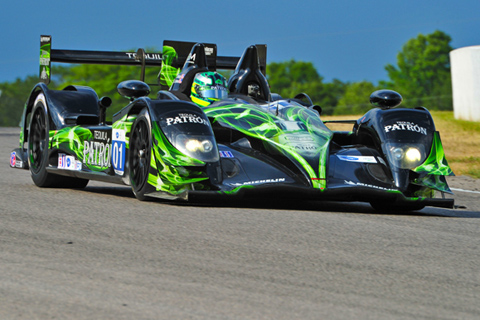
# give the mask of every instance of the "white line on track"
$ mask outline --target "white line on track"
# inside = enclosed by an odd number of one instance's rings
[[[449,188],[453,191],[463,192],[470,193],[480,194],[480,191],[474,191],[461,189],[455,188]]]

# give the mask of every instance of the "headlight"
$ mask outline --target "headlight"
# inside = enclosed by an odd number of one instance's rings
[[[393,150],[391,151],[392,153],[393,158],[397,161],[400,161],[404,156],[404,152],[402,148],[392,148]]]
[[[190,152],[196,153],[194,152],[208,153],[213,150],[213,145],[211,141],[209,140],[205,140],[201,141],[196,139],[188,139],[185,144],[186,149]]]
[[[180,151],[185,154],[193,158],[206,162],[211,162],[219,160],[219,153],[215,143],[213,137],[210,136],[192,135],[181,134],[176,137],[174,146]]]
[[[404,169],[411,169],[416,167],[423,163],[426,157],[425,147],[420,144],[406,144],[386,143],[386,152],[390,163],[397,167]]]
[[[410,163],[417,163],[421,161],[421,154],[420,150],[414,147],[410,147],[412,148],[408,148],[405,152],[405,160]]]

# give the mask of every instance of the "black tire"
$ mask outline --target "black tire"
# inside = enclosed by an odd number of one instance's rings
[[[53,187],[76,188],[83,188],[88,184],[88,180],[56,175],[50,173],[45,169],[48,167],[49,157],[48,153],[49,133],[49,123],[46,105],[44,96],[41,93],[36,99],[29,126],[28,141],[28,161],[32,179],[36,186],[41,187]]]
[[[147,111],[143,110],[133,124],[129,144],[129,156],[128,163],[130,172],[129,176],[133,192],[137,199],[142,200],[142,201],[148,199],[145,195],[149,190],[148,177],[150,169],[151,153],[152,144],[150,119]]]

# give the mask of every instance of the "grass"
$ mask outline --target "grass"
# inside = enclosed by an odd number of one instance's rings
[[[440,133],[447,160],[456,175],[468,175],[476,178],[480,178],[480,123],[454,119],[453,112],[438,112],[431,112],[435,122],[436,128]]]
[[[447,160],[450,166],[456,175],[467,175],[476,178],[480,178],[480,122],[467,121],[454,119],[453,111],[432,111],[431,113],[435,122],[436,130],[439,131]],[[331,130],[338,130],[351,131],[352,125],[350,124],[326,124]],[[322,116],[322,120],[356,119],[361,116]]]

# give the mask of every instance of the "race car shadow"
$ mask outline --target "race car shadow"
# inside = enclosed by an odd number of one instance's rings
[[[385,215],[424,216],[451,218],[480,218],[480,212],[476,211],[470,211],[462,206],[455,209],[449,209],[428,207],[421,210],[405,212],[400,211],[384,212],[380,212],[373,209],[368,203],[356,202],[318,201],[291,200],[260,198],[232,200],[221,200],[217,199],[214,201],[208,199],[202,200],[197,199],[193,202],[189,202],[178,200],[168,200],[156,198],[150,198],[147,202],[155,202],[160,204],[176,206],[228,208],[255,209],[291,210],[304,211],[315,211],[339,213],[351,213],[362,214]],[[99,186],[100,185],[89,186],[81,191],[120,197],[130,198],[134,201],[137,201],[130,187],[105,185]]]
[[[480,211],[470,211],[466,209],[468,208],[462,207],[457,207],[453,209],[433,208],[426,208],[420,211],[418,211],[418,215],[423,216],[433,216],[449,218],[480,218]]]
[[[101,194],[110,195],[127,198],[134,198],[135,200],[135,196],[133,193],[131,188],[129,187],[117,186],[110,186],[112,185],[104,186],[91,186],[89,185],[85,188],[80,190],[84,192],[89,192],[97,194]]]
[[[320,201],[311,201],[268,199],[243,199],[245,200],[213,202],[198,201],[194,203],[189,202],[171,203],[175,205],[213,207],[256,209],[294,210],[301,211],[315,211],[339,213],[350,213],[365,214],[382,215],[415,216],[426,216],[452,218],[480,218],[480,212],[476,211],[469,211],[464,208],[449,209],[428,207],[417,211],[399,211],[379,212],[372,208],[368,203],[356,202]]]

